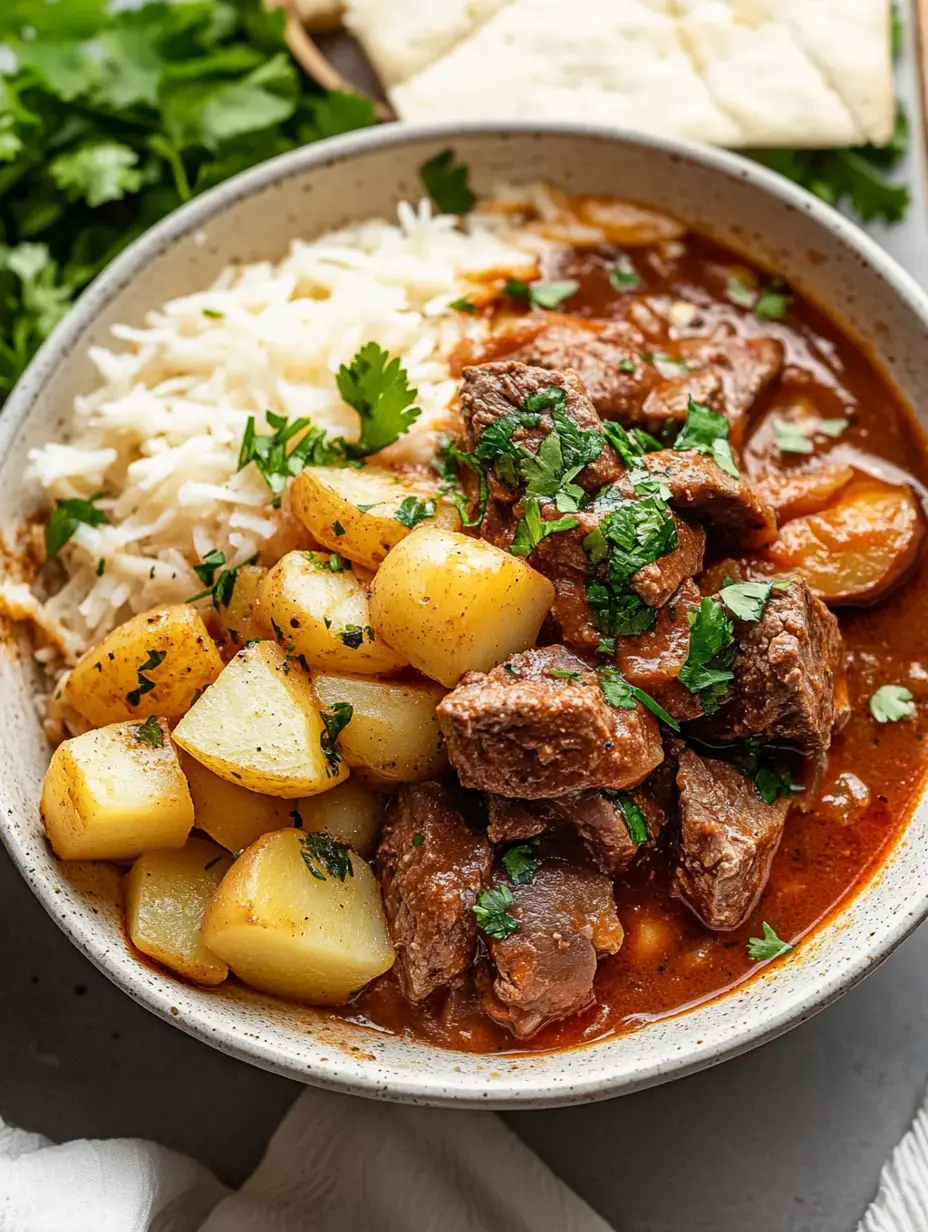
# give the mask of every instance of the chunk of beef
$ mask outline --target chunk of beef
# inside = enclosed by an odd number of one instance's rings
[[[484,834],[466,822],[460,794],[435,781],[402,786],[391,804],[375,860],[396,957],[395,970],[404,993],[410,1001],[421,1002],[438,988],[459,978],[470,968],[475,956],[477,933],[473,907],[481,890],[488,884],[492,866],[492,852]]]
[[[642,781],[663,759],[657,722],[640,704],[631,710],[612,709],[605,700],[594,671],[559,645],[518,654],[488,673],[469,672],[439,704],[436,712],[447,741],[449,757],[463,785],[522,799],[553,797],[591,787],[630,787]]]
[[[484,998],[486,1011],[495,1019],[508,1027],[518,1039],[528,1039],[545,1025],[583,1011],[595,1002],[594,983],[599,954],[618,952],[624,935],[617,915],[609,878],[589,866],[578,854],[543,844],[539,851],[537,869],[531,882],[513,887],[513,903],[508,913],[519,922],[519,930],[501,939],[486,937],[495,976]]]
[[[492,843],[513,843],[526,841],[538,835],[555,823],[555,815],[548,800],[524,800],[491,794],[487,798],[489,822],[486,835]]]
[[[777,526],[774,511],[747,480],[734,478],[721,469],[710,456],[690,450],[663,450],[647,454],[642,460],[644,466],[651,474],[659,474],[671,492],[670,503],[687,515],[725,529],[731,541],[743,547],[760,547],[775,538]],[[626,479],[620,485],[631,494],[631,486]]]
[[[603,636],[593,620],[586,593],[587,584],[597,571],[583,545],[584,538],[608,517],[608,513],[583,510],[569,515],[579,523],[576,528],[546,536],[532,554],[529,563],[554,583],[556,596],[550,613],[560,627],[565,641],[580,647],[595,648]],[[702,567],[706,535],[702,528],[675,515],[677,548],[639,570],[630,579],[630,587],[647,606],[660,607],[674,592],[685,578],[694,576]],[[543,511],[545,518],[561,516],[552,507]]]
[[[701,731],[710,739],[730,741],[761,734],[769,741],[791,743],[810,756],[828,748],[835,723],[841,718],[845,649],[836,618],[820,600],[812,594],[804,580],[795,577],[786,590],[774,590],[758,622],[735,620],[736,652],[728,701],[712,716],[700,722]]]
[[[564,412],[581,430],[602,432],[601,421],[575,372],[532,368],[511,359],[464,368],[460,400],[469,451],[475,450],[485,430],[511,412],[523,409],[527,396],[558,386],[566,393]],[[601,453],[579,473],[575,481],[586,490],[593,491],[614,481],[624,469],[613,449],[605,441]],[[514,431],[511,440],[534,454],[555,424],[549,408],[539,413],[539,423],[534,426],[520,426]],[[519,489],[506,485],[491,471],[490,488],[494,500],[513,503],[519,496]]]
[[[677,721],[688,721],[699,717],[703,711],[698,695],[691,692],[677,679],[689,653],[690,637],[689,609],[700,602],[700,592],[693,578],[687,578],[658,612],[654,629],[638,635],[617,639],[617,666],[627,680],[648,693]]]
[[[784,359],[783,346],[778,340],[770,338],[743,339],[735,337],[708,338],[689,338],[670,346],[669,353],[689,366],[690,370],[663,382],[650,392],[641,410],[641,421],[648,430],[658,435],[671,424],[683,425],[690,397],[729,419],[731,444],[736,453],[740,451],[752,407],[782,370]]]
[[[533,339],[512,354],[512,358],[537,367],[556,370],[572,369],[576,371],[600,417],[628,424],[640,423],[640,410],[650,390],[659,385],[662,379],[657,369],[640,358],[646,342],[640,332],[628,324],[564,317],[558,319]]]
[[[740,926],[753,908],[767,880],[772,859],[780,840],[790,800],[784,796],[771,805],[763,802],[750,779],[729,763],[701,757],[688,748],[679,754],[677,777],[681,829],[679,866],[676,871],[676,889],[709,929],[730,930]]]

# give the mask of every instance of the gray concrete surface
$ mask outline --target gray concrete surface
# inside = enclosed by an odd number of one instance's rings
[[[851,1232],[875,1189],[880,1166],[912,1118],[928,1076],[928,928],[923,928],[874,975],[826,1013],[763,1049],[693,1078],[619,1100],[581,1108],[511,1115],[508,1122],[541,1156],[622,1232]],[[299,1087],[222,1056],[157,1020],[116,990],[77,953],[39,907],[4,855],[0,858],[0,1115],[59,1140],[77,1136],[139,1135],[194,1154],[233,1185],[247,1175]],[[910,172],[918,203],[905,226],[876,234],[914,275],[928,285],[928,265],[923,160]],[[914,103],[912,62],[902,67],[901,91]]]

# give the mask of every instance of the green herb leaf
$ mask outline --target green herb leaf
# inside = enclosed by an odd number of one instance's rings
[[[468,297],[462,297],[452,301],[448,305],[449,309],[461,312],[470,315],[476,314],[478,310],[477,306]]]
[[[728,279],[726,290],[727,298],[733,303],[740,307],[753,308],[757,300],[757,292],[754,286],[750,285],[738,276],[733,276]]]
[[[134,149],[115,141],[95,141],[79,147],[72,152],[63,153],[50,162],[48,171],[55,184],[69,202],[84,200],[92,209],[109,202],[120,200],[126,195],[138,192],[143,183],[143,173],[137,166],[140,157]]]
[[[351,720],[353,715],[353,705],[343,702],[332,703],[331,709],[320,711],[324,729],[320,737],[320,744],[327,763],[326,772],[328,776],[337,775],[342,758],[337,738]]]
[[[88,500],[74,498],[58,501],[45,526],[44,535],[46,558],[51,559],[57,556],[61,549],[73,536],[79,525],[83,524],[94,527],[109,524],[109,519],[104,512],[96,508],[94,502],[100,497],[96,496]]]
[[[500,940],[520,930],[520,922],[508,913],[514,902],[514,897],[509,887],[504,884],[483,890],[478,896],[473,909],[479,929],[490,937]]]
[[[750,737],[735,751],[733,759],[736,766],[752,779],[757,793],[769,806],[781,797],[801,793],[804,789],[796,781],[788,765],[779,751],[765,745],[762,737]]]
[[[741,476],[734,462],[729,441],[729,423],[726,418],[690,397],[688,401],[687,419],[673,446],[675,450],[691,450],[711,456],[720,468],[736,480]]]
[[[894,722],[913,717],[915,713],[915,704],[911,691],[903,686],[890,684],[882,686],[874,692],[869,701],[869,709],[874,719],[880,723]]]
[[[638,701],[675,732],[680,731],[679,724],[652,698],[643,690],[629,683],[614,666],[604,666],[596,669],[601,689],[608,704],[619,709],[633,709]]]
[[[275,498],[275,506],[279,505],[279,497],[289,479],[298,474],[308,465],[331,465],[343,459],[345,454],[344,442],[330,440],[323,429],[313,426],[308,418],[300,417],[290,423],[287,417],[267,411],[264,418],[273,430],[270,434],[256,434],[254,416],[249,416],[241,445],[237,468],[241,470],[251,462],[255,464]],[[288,452],[288,444],[301,433],[303,434]]]
[[[713,714],[727,696],[730,681],[735,677],[732,669],[736,652],[733,623],[720,602],[710,597],[704,597],[698,606],[690,607],[688,614],[690,629],[690,646],[687,658],[677,678],[690,692],[699,694],[705,714]]]
[[[184,601],[192,603],[210,596],[215,611],[230,605],[240,566],[233,569],[221,569],[225,562],[225,556],[223,552],[214,549],[207,553],[200,565],[193,566],[195,572],[205,584],[205,589]],[[257,557],[253,556],[247,563],[254,564]],[[217,576],[217,570],[221,570]]]
[[[303,552],[304,557],[319,571],[323,571],[336,573],[352,570],[352,564],[336,553],[331,553],[326,559],[313,551]]]
[[[646,453],[662,449],[663,445],[648,434],[638,429],[628,430],[616,421],[604,421],[603,429],[609,442],[629,469],[636,469],[640,467],[640,460]]]
[[[148,678],[144,673],[152,671],[158,667],[164,661],[167,652],[151,649],[148,653],[148,657],[137,670],[138,687],[126,694],[126,698],[130,705],[137,706],[140,702],[142,696],[155,688],[155,682]]]
[[[781,453],[811,454],[814,450],[813,436],[822,435],[834,438],[841,435],[849,426],[848,421],[840,418],[829,419],[787,420],[775,415],[772,421],[775,442]]]
[[[749,581],[736,583],[728,580],[722,586],[718,597],[734,616],[744,621],[753,622],[759,621],[774,589],[785,589],[789,584]]]
[[[519,521],[510,549],[511,554],[521,557],[526,557],[549,535],[563,532],[576,528],[579,524],[575,518],[563,518],[545,521],[541,517],[538,500],[532,497],[526,497],[523,501],[524,517]]]
[[[747,944],[748,956],[755,961],[765,961],[774,959],[791,951],[795,946],[780,939],[773,928],[765,920],[762,924],[763,938],[750,938]]]
[[[641,286],[641,279],[635,270],[631,260],[627,257],[622,257],[611,269],[609,275],[609,282],[613,289],[620,292],[634,291]]]
[[[405,497],[394,515],[395,520],[405,527],[410,530],[423,521],[434,518],[436,510],[436,503],[434,499],[420,500],[413,496]]]
[[[155,716],[151,716],[135,728],[135,739],[153,748],[164,748],[164,738],[162,729],[158,720]]]
[[[408,431],[421,413],[420,408],[412,405],[418,392],[409,386],[407,373],[398,358],[392,358],[375,342],[368,342],[356,354],[350,365],[340,367],[336,376],[336,383],[343,400],[357,412],[361,421],[360,440],[344,445],[348,456],[355,458],[363,457],[387,447]]]
[[[572,280],[564,280],[560,281],[538,281],[531,284],[530,289],[530,298],[532,303],[541,308],[552,310],[559,308],[566,300],[576,294],[579,289],[579,283]]]
[[[300,836],[302,858],[308,870],[315,879],[324,881],[328,876],[343,882],[350,876],[354,876],[350,849],[347,844],[336,840],[327,832],[308,832]]]
[[[641,846],[650,841],[651,835],[644,812],[634,801],[628,793],[614,789],[603,789],[603,793],[615,806],[621,813],[630,837],[636,848]]]
[[[529,884],[533,879],[537,870],[538,863],[535,857],[539,841],[535,839],[510,848],[503,854],[501,861],[511,882],[515,885]]]
[[[351,649],[360,649],[366,637],[369,642],[375,642],[375,636],[373,628],[369,625],[361,626],[354,624],[349,624],[336,632],[335,636]]]
[[[784,318],[793,301],[793,297],[789,293],[772,289],[763,291],[759,294],[753,307],[754,315],[761,320],[779,321]]]
[[[412,845],[415,847],[419,847],[423,845],[425,841],[424,833],[418,832],[412,836]]]
[[[477,199],[469,186],[469,171],[466,165],[456,163],[453,149],[447,148],[420,166],[420,177],[427,193],[442,213],[462,215],[471,212]]]

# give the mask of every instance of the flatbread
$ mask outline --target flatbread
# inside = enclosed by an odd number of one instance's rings
[[[889,7],[885,0],[349,0],[348,20],[390,90],[391,101],[403,120],[546,119],[613,125],[730,146],[841,146],[888,141],[892,133],[895,107],[890,45]]]
[[[510,0],[348,0],[344,18],[346,26],[360,41],[385,87],[389,87],[404,81],[436,61],[477,30]]]
[[[296,9],[303,23],[312,28],[326,29],[336,27],[341,20],[343,8],[343,0],[296,0]]]

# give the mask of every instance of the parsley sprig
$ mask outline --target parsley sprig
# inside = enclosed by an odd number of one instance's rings
[[[421,500],[412,495],[404,498],[394,515],[395,520],[410,531],[421,522],[434,518],[436,511],[436,503],[434,499]]]
[[[615,667],[604,666],[596,669],[600,687],[608,704],[619,709],[634,709],[638,701],[675,732],[680,732],[679,724],[645,691],[629,683]]]
[[[230,569],[223,568],[226,562],[225,554],[220,550],[213,549],[205,555],[200,564],[193,566],[193,570],[205,585],[205,589],[184,601],[190,604],[210,596],[214,608],[218,611],[221,607],[229,607],[232,598],[240,566]],[[255,554],[245,564],[254,564],[257,559]]]
[[[621,813],[630,837],[636,848],[640,847],[651,839],[651,835],[644,812],[635,802],[628,792],[613,789],[603,789],[603,793]]]
[[[655,627],[656,615],[631,588],[632,577],[639,570],[675,549],[678,541],[675,521],[665,501],[656,495],[636,500],[610,496],[611,510],[595,528],[584,537],[583,546],[590,559],[593,575],[585,588],[593,622],[600,631],[610,637],[635,635]],[[593,508],[601,505],[599,498]]]
[[[150,649],[146,659],[137,670],[138,687],[126,694],[126,699],[131,706],[136,706],[140,703],[141,697],[154,689],[157,684],[144,674],[159,667],[166,657],[167,652],[154,649]]]
[[[336,776],[342,759],[338,738],[353,716],[353,705],[345,702],[334,702],[329,710],[322,710],[320,713],[323,724],[323,731],[320,737],[320,745],[326,760],[326,776]]]
[[[747,944],[748,957],[756,961],[768,961],[776,958],[793,950],[795,946],[780,939],[771,925],[764,921],[762,924],[763,938],[750,938]]]
[[[499,940],[519,931],[521,926],[519,921],[509,913],[514,903],[514,897],[508,885],[502,884],[480,891],[473,909],[479,929],[490,937]]]
[[[736,480],[741,477],[734,460],[729,441],[729,423],[725,416],[718,414],[706,405],[698,403],[690,396],[688,400],[687,416],[683,428],[674,442],[673,448],[679,451],[692,450],[712,457],[720,468]]]
[[[44,536],[46,559],[53,559],[73,536],[81,524],[93,527],[110,524],[107,515],[96,507],[94,502],[98,500],[102,494],[98,494],[88,499],[74,498],[56,501],[56,506],[45,525]]]
[[[273,507],[279,507],[281,494],[289,479],[298,474],[308,465],[332,465],[344,458],[344,442],[330,440],[323,429],[312,425],[308,418],[300,417],[290,423],[287,417],[268,410],[265,414],[266,422],[273,431],[269,434],[257,434],[255,426],[255,417],[251,414],[247,421],[238,459],[237,471],[253,462],[274,496]],[[291,449],[287,447],[300,433],[304,433]]]
[[[350,876],[354,875],[350,849],[347,844],[336,840],[326,832],[308,832],[301,835],[301,855],[307,869],[315,879],[324,881],[328,876],[343,882]]]
[[[534,878],[538,865],[536,856],[539,840],[535,838],[527,842],[519,844],[508,849],[501,857],[501,861],[509,879],[514,885],[521,885],[530,883]]]
[[[756,622],[760,620],[773,592],[787,590],[790,582],[784,580],[769,582],[756,581],[734,582],[727,578],[719,592],[718,598],[735,617],[747,622]]]
[[[735,765],[751,778],[758,794],[769,806],[781,797],[803,792],[803,787],[797,783],[781,752],[765,744],[761,736],[747,738],[736,750],[733,758]]]
[[[397,357],[393,358],[373,340],[360,348],[349,365],[341,365],[336,376],[336,384],[343,399],[360,417],[360,435],[358,441],[343,443],[348,458],[360,458],[384,449],[409,430],[421,413],[421,409],[413,405],[418,391],[409,386],[407,372]]]
[[[690,645],[687,658],[678,676],[681,683],[692,693],[699,693],[704,713],[709,715],[715,712],[728,695],[729,685],[734,676],[733,667],[736,650],[734,642],[734,624],[720,601],[711,597],[703,597],[699,605],[691,607],[688,612],[690,627]]]
[[[915,713],[915,703],[911,691],[903,686],[888,684],[880,687],[874,692],[869,701],[870,713],[878,723],[894,722],[913,717]]]
[[[419,172],[421,180],[429,196],[442,213],[462,215],[469,213],[475,206],[477,199],[469,185],[469,168],[464,164],[457,163],[454,149],[446,148],[420,166]]]

